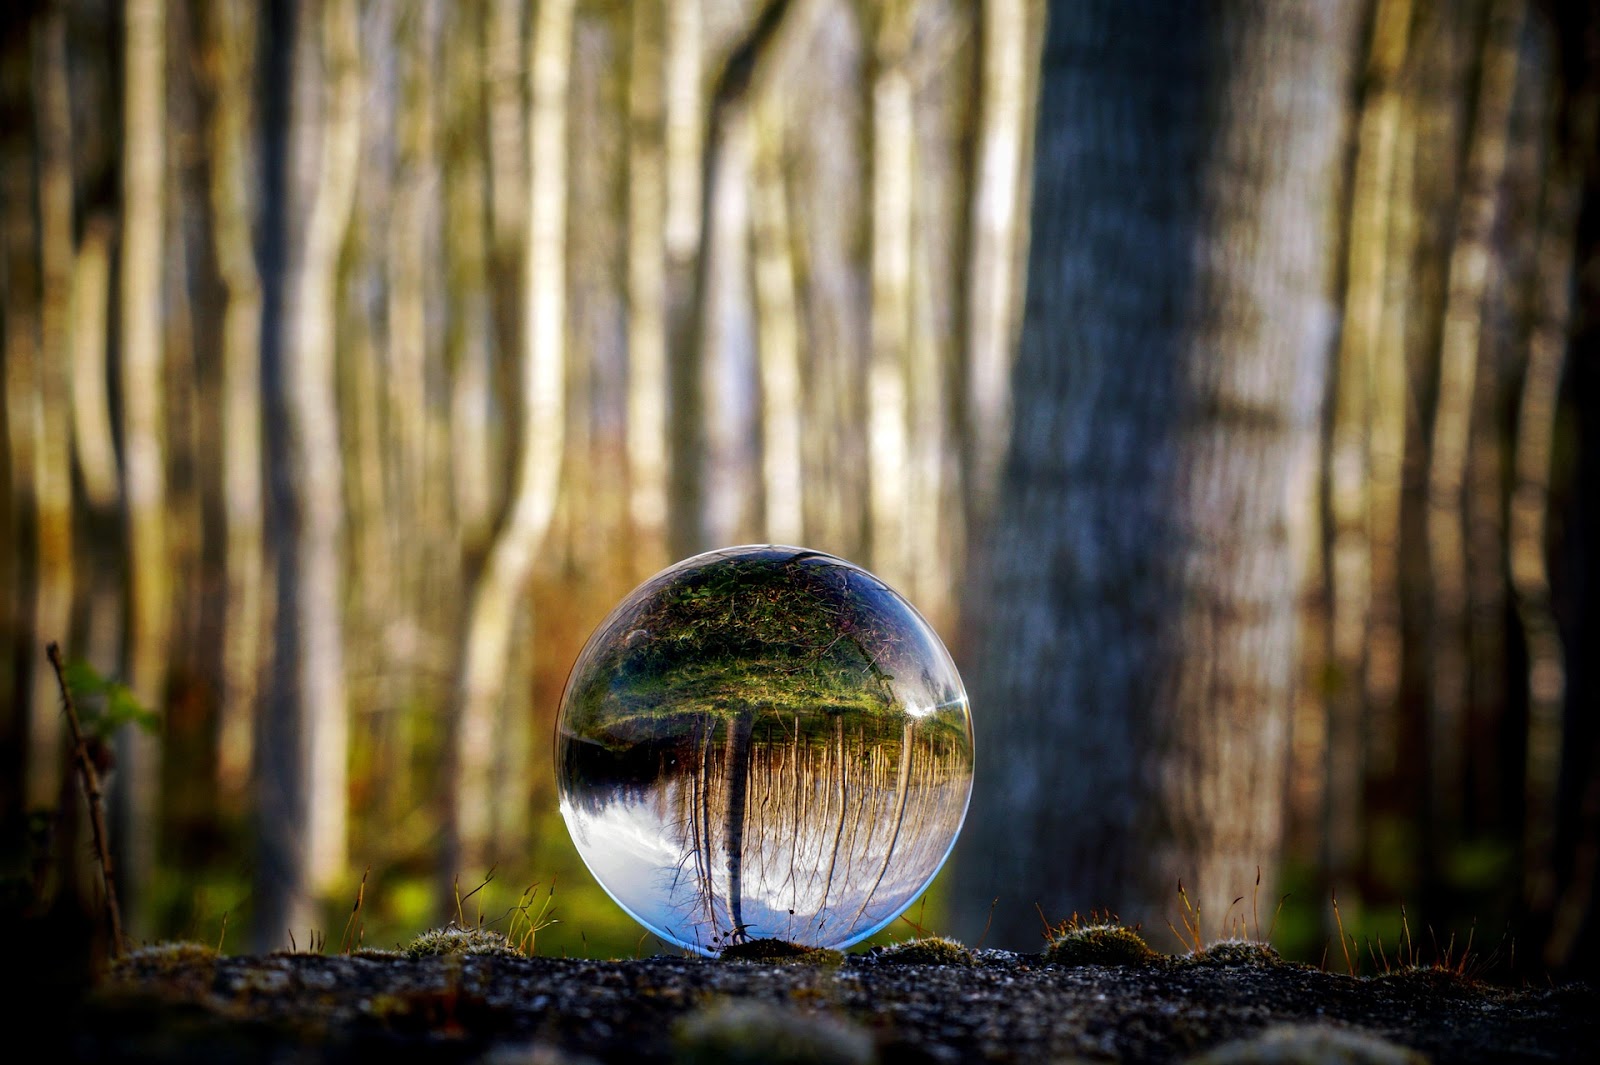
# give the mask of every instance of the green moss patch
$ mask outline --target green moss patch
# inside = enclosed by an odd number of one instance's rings
[[[406,946],[402,953],[412,959],[444,955],[483,955],[519,957],[523,956],[501,933],[480,928],[465,929],[453,924],[423,933]]]
[[[1046,963],[1068,966],[1094,965],[1111,966],[1147,966],[1160,961],[1162,956],[1150,948],[1136,930],[1114,922],[1083,924],[1071,921],[1054,935],[1043,953]]]
[[[1179,963],[1224,968],[1250,968],[1275,966],[1283,964],[1282,958],[1274,948],[1264,942],[1245,940],[1223,940],[1178,959]]]
[[[961,943],[942,937],[924,937],[885,947],[875,955],[879,962],[892,964],[943,965],[971,966],[975,964],[972,952]]]

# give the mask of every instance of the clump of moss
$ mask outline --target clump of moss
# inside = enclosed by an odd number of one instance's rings
[[[115,977],[147,976],[191,968],[196,965],[215,961],[218,956],[215,948],[192,941],[168,941],[140,947],[117,958],[112,965],[110,976]]]
[[[1239,939],[1231,939],[1217,942],[1181,958],[1182,963],[1219,968],[1256,968],[1277,966],[1283,964],[1282,958],[1274,948],[1264,942]]]
[[[1420,1053],[1365,1031],[1322,1024],[1287,1024],[1270,1028],[1252,1037],[1222,1044],[1190,1060],[1189,1065],[1428,1065],[1428,1059]]]
[[[401,952],[410,959],[446,955],[484,955],[518,957],[522,956],[500,932],[478,928],[463,928],[453,923],[423,933],[415,938]]]
[[[774,964],[804,964],[831,967],[841,965],[845,957],[841,952],[825,948],[811,947],[782,940],[768,938],[732,943],[722,949],[719,956],[724,960],[747,961]]]
[[[1084,922],[1075,916],[1055,931],[1043,953],[1046,963],[1068,966],[1096,965],[1107,966],[1145,966],[1157,962],[1161,956],[1149,947],[1137,931],[1114,920]]]
[[[875,955],[880,962],[892,964],[908,964],[970,966],[975,964],[972,952],[963,944],[947,938],[930,936],[911,940],[885,947]]]
[[[355,958],[373,960],[392,960],[408,956],[402,951],[371,947],[360,947],[351,952],[351,956]]]
[[[675,1027],[676,1060],[687,1065],[756,1065],[761,1062],[776,1065],[867,1065],[877,1059],[870,1035],[856,1025],[821,1014],[806,1013],[755,1000],[728,1000],[710,1006],[682,1019]]]

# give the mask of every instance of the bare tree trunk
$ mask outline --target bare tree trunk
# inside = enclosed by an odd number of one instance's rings
[[[1425,836],[1437,852],[1460,825],[1469,665],[1466,640],[1467,578],[1462,491],[1470,436],[1472,401],[1479,362],[1484,297],[1489,278],[1493,236],[1507,155],[1510,113],[1515,90],[1524,12],[1522,0],[1500,0],[1491,6],[1483,53],[1483,67],[1448,280],[1428,478],[1427,534],[1434,600],[1429,647],[1431,694],[1428,743],[1431,811]]]
[[[34,475],[36,572],[33,630],[39,643],[67,638],[74,587],[70,412],[68,379],[73,258],[73,202],[65,13],[53,6],[35,26],[33,64],[37,152],[40,286],[36,404],[32,416]],[[62,774],[61,715],[53,677],[35,661],[29,728],[28,789],[30,806],[47,808],[57,802]]]
[[[863,239],[870,229],[870,204],[863,192],[871,188],[869,75],[871,44],[854,3],[832,0],[822,5],[814,31],[804,40],[805,86],[788,97],[794,104],[786,121],[791,173],[807,177],[792,184],[795,269],[806,358],[801,367],[804,384],[804,523],[809,544],[848,557],[867,557],[871,492],[866,415],[871,339],[871,254]]]
[[[1373,569],[1370,432],[1375,378],[1382,370],[1382,347],[1389,291],[1391,206],[1397,201],[1395,178],[1402,97],[1401,84],[1409,36],[1412,0],[1379,0],[1371,29],[1366,99],[1362,110],[1349,225],[1345,320],[1340,339],[1332,401],[1327,490],[1331,542],[1327,554],[1329,605],[1326,714],[1326,798],[1322,863],[1335,888],[1348,890],[1359,867],[1364,823],[1367,652],[1374,584]]]
[[[356,7],[353,0],[328,0],[297,11],[288,138],[290,252],[285,288],[285,346],[282,375],[291,528],[280,548],[279,655],[273,743],[289,748],[264,750],[258,792],[265,836],[261,911],[303,928],[312,920],[312,898],[345,872],[348,728],[344,651],[342,539],[345,525],[338,413],[335,392],[335,317],[338,255],[351,217],[361,138],[361,88]]]
[[[970,75],[978,70],[976,49],[970,46],[976,16],[965,5],[942,0],[923,0],[914,13],[912,35],[915,46],[907,59],[913,110],[912,168],[918,185],[912,198],[907,363],[908,440],[909,454],[906,519],[910,581],[901,589],[936,626],[945,627],[955,615],[955,585],[964,569],[968,511],[962,474],[961,353],[969,300],[964,298],[971,229],[968,221],[971,186],[964,160],[976,112],[970,101]],[[1008,256],[1004,269],[1015,269]]]
[[[520,432],[514,485],[505,522],[496,537],[472,599],[461,660],[449,782],[451,797],[443,860],[444,875],[479,866],[487,853],[494,798],[488,790],[495,750],[494,724],[504,689],[504,668],[515,615],[556,505],[564,432],[566,288],[566,201],[568,145],[568,92],[572,47],[573,0],[549,0],[537,9],[530,48],[531,104],[528,133],[530,189],[524,344],[521,357]]]
[[[913,212],[913,164],[915,149],[911,83],[907,66],[911,40],[911,13],[907,0],[883,0],[876,13],[872,90],[872,299],[868,426],[871,497],[871,555],[873,570],[892,585],[906,588],[911,574],[907,501],[908,459],[911,231]]]
[[[1575,882],[1558,892],[1556,842],[1561,813],[1561,770],[1575,759],[1564,730],[1563,705],[1569,694],[1567,662],[1553,607],[1547,544],[1557,410],[1572,328],[1574,275],[1586,166],[1592,167],[1600,94],[1591,71],[1588,84],[1578,86],[1569,99],[1568,138],[1548,170],[1535,247],[1531,329],[1517,421],[1507,547],[1514,600],[1526,645],[1528,722],[1524,772],[1522,860],[1524,905],[1538,918],[1554,918],[1542,960],[1553,968],[1570,965],[1593,888],[1593,861],[1574,861]],[[1591,835],[1586,844],[1591,851],[1597,844]]]
[[[629,85],[628,188],[628,403],[629,515],[632,528],[634,575],[641,578],[657,570],[665,559],[668,499],[667,370],[665,227],[666,195],[664,40],[668,5],[652,1],[632,4]]]
[[[978,785],[953,895],[974,935],[998,894],[994,934],[1010,946],[1026,941],[1034,901],[1054,915],[1105,907],[1157,929],[1176,906],[1176,880],[1219,926],[1231,898],[1251,890],[1258,866],[1270,873],[1279,851],[1298,590],[1288,507],[1305,493],[1332,330],[1332,226],[1350,61],[1356,43],[1354,6],[1306,2],[1263,9],[1238,4],[1205,14],[1179,3],[1154,14],[1115,3],[1055,5],[1045,51],[1027,317],[1014,379],[1015,426],[995,531],[975,593],[973,703],[1005,711],[979,743]]]
[[[208,8],[207,35],[212,57],[213,106],[208,140],[212,165],[211,203],[216,260],[225,292],[222,327],[222,491],[224,499],[226,590],[223,625],[223,682],[217,739],[217,775],[220,792],[234,804],[243,798],[250,771],[262,665],[264,570],[260,343],[262,295],[252,236],[251,158],[252,102],[257,32],[251,4],[228,0]]]
[[[113,229],[110,219],[98,215],[86,220],[75,260],[71,316],[72,363],[71,384],[73,443],[86,503],[94,511],[104,513],[115,507],[120,499],[120,480],[114,444],[107,381],[107,339],[111,281],[110,264]]]
[[[39,348],[37,240],[30,89],[31,57],[28,33],[0,35],[0,105],[21,119],[0,131],[0,297],[3,301],[3,411],[6,459],[3,524],[0,528],[0,575],[9,594],[0,595],[0,633],[5,639],[0,692],[0,726],[15,739],[19,754],[0,791],[0,808],[12,816],[20,815],[32,798],[27,769],[20,756],[30,745],[33,678],[41,669],[34,617],[36,579],[29,562],[37,529],[36,468]]]
[[[786,185],[783,166],[781,97],[775,89],[756,105],[754,117],[754,158],[752,200],[752,251],[760,368],[762,452],[765,512],[763,525],[765,538],[779,544],[803,544],[800,338]]]
[[[449,239],[447,281],[451,311],[447,346],[451,374],[450,427],[455,533],[464,560],[479,558],[493,530],[495,469],[490,407],[493,380],[492,313],[489,275],[490,221],[483,194],[487,179],[487,155],[481,130],[485,115],[484,58],[477,10],[471,8],[453,13],[447,57],[444,180]]]
[[[126,680],[139,699],[156,709],[164,706],[171,613],[171,585],[166,528],[166,446],[164,360],[161,337],[165,182],[165,0],[126,0],[122,254],[120,271],[124,494],[127,511],[130,596]],[[120,733],[119,770],[112,784],[116,822],[112,835],[125,851],[120,863],[130,935],[147,932],[146,896],[154,870],[159,824],[160,747],[156,739],[135,728]]]
[[[702,0],[676,0],[668,5],[665,32],[665,205],[664,226],[666,329],[669,408],[668,554],[677,558],[692,554],[703,546],[700,467],[703,454],[700,441],[699,352],[694,331],[696,275],[702,238],[704,111],[703,107]]]
[[[1043,23],[1040,0],[987,0],[981,6],[981,110],[976,125],[978,139],[971,207],[971,242],[965,346],[967,387],[965,436],[968,464],[969,526],[992,509],[1010,430],[1010,380],[1020,319],[1022,281],[1019,251],[1027,242],[1025,203],[1032,138],[1031,101],[1036,96],[1039,36],[1029,33]]]

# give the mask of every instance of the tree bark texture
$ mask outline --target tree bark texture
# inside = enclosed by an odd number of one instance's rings
[[[957,873],[956,904],[974,937],[996,895],[994,942],[1025,947],[1036,902],[1051,916],[1105,907],[1154,929],[1176,911],[1181,878],[1210,932],[1278,852],[1295,642],[1296,585],[1286,509],[1308,473],[1333,328],[1333,227],[1355,26],[1354,6],[1302,3],[1258,9],[1229,4],[1209,14],[1178,3],[1160,11],[1117,4],[1052,5],[1043,66],[1027,308],[1013,390],[1017,407],[994,535],[977,585],[970,681],[980,713],[978,786]]]

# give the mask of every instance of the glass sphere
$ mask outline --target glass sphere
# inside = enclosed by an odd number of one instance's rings
[[[735,942],[767,938],[838,949],[860,941],[894,920],[927,886],[946,860],[964,820],[973,781],[973,741],[967,697],[954,664],[937,634],[906,600],[869,572],[833,556],[794,547],[759,545],[712,551],[673,565],[635,589],[592,634],[569,676],[556,723],[556,759],[560,807],[578,851],[601,885],[626,911],[662,939],[707,955]]]

